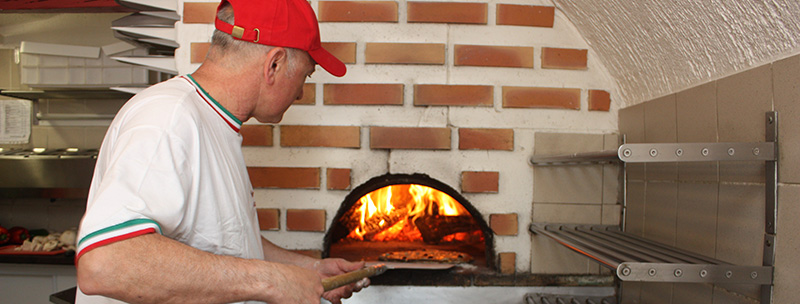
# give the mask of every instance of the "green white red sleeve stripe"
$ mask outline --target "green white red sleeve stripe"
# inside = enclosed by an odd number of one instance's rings
[[[78,241],[78,252],[75,259],[76,261],[85,253],[95,248],[137,236],[152,233],[157,233],[161,234],[161,228],[155,221],[148,219],[134,219],[122,223],[98,230],[90,233]]]

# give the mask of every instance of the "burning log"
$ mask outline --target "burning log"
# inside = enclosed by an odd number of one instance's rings
[[[440,243],[445,236],[461,232],[472,232],[480,229],[480,228],[471,216],[452,216],[432,215],[430,216],[423,216],[414,220],[414,223],[420,232],[425,243],[434,244]]]
[[[366,219],[364,225],[362,226],[360,221],[361,217],[359,212],[354,212],[352,208],[350,211],[343,215],[341,221],[344,226],[348,228],[350,232],[361,226],[361,231],[366,232],[363,236],[363,240],[371,240],[374,236],[391,227],[400,221],[404,219],[407,212],[376,213],[373,216]]]
[[[411,185],[393,185],[393,186],[381,188],[366,195],[360,199],[357,205],[350,209],[340,218],[340,222],[350,231],[358,229],[363,233],[363,239],[368,240],[405,219],[409,212],[409,208],[413,207],[408,203],[414,201],[408,189]],[[365,214],[364,224],[361,224],[362,214]]]

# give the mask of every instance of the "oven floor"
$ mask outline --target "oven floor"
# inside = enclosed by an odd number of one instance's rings
[[[480,244],[479,246],[463,244],[444,244],[432,245],[419,242],[339,242],[331,245],[329,251],[329,257],[335,257],[342,258],[353,261],[363,260],[368,261],[376,261],[381,254],[393,251],[405,251],[423,249],[433,249],[462,252],[471,255],[474,259],[470,264],[480,267],[487,267],[486,254],[484,245]]]

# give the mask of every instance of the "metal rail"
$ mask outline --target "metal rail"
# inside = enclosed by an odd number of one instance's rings
[[[752,284],[767,285],[772,284],[773,266],[743,266],[735,265],[648,240],[622,232],[615,226],[590,225],[539,224],[535,223],[530,226],[531,233],[548,236],[570,249],[597,261],[606,267],[615,270],[618,277],[624,281],[661,282],[706,283]]]
[[[618,157],[623,161],[629,163],[674,162],[730,161],[767,161],[776,159],[776,142],[739,143],[733,142],[726,143],[662,143],[628,144],[621,145],[618,151]]]

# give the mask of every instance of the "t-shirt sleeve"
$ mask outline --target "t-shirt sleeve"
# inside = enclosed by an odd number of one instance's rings
[[[76,261],[86,252],[98,247],[148,233],[173,234],[184,216],[188,193],[193,184],[189,170],[186,149],[181,138],[160,127],[151,125],[144,125],[120,132],[112,144],[104,143],[101,153],[90,193],[86,212],[81,222]]]

